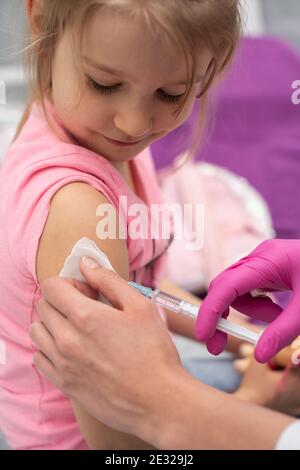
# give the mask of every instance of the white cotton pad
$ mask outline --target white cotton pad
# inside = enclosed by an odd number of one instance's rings
[[[110,270],[115,271],[112,266],[106,254],[101,251],[94,242],[86,237],[82,237],[74,246],[70,254],[66,259],[63,267],[59,275],[60,277],[69,278],[75,279],[82,282],[87,282],[80,270],[80,262],[82,257],[85,256],[91,257],[93,259],[101,266],[105,268]],[[103,296],[99,295],[99,300],[104,301]]]

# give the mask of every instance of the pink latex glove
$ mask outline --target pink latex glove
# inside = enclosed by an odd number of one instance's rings
[[[280,350],[291,343],[300,333],[300,240],[266,240],[247,256],[230,267],[215,278],[210,284],[208,294],[200,308],[197,320],[196,335],[200,341],[205,341],[208,349],[212,354],[217,355],[223,351],[226,345],[227,337],[224,333],[215,330],[220,316],[226,317],[229,312],[229,306],[254,319],[270,323],[261,337],[255,349],[255,359],[260,362],[266,362]],[[268,297],[262,297],[253,298],[250,292],[256,289],[262,289],[267,291],[288,290],[294,292],[287,308],[283,310]]]

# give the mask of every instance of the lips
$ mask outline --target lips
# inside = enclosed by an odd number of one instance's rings
[[[131,146],[136,145],[141,142],[143,141],[141,140],[142,141],[132,142],[127,143],[125,142],[119,141],[105,137],[107,141],[108,140],[111,144],[112,143],[116,145],[123,146]]]
[[[115,141],[115,142],[124,144],[129,145],[137,144],[138,143],[142,141],[131,142],[127,142],[119,141],[112,139],[110,139]]]

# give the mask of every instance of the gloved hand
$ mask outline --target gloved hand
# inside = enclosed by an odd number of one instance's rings
[[[300,240],[266,240],[247,256],[230,267],[215,278],[210,284],[208,294],[200,308],[197,320],[196,335],[198,340],[206,342],[209,352],[216,355],[220,354],[226,346],[227,336],[223,333],[216,330],[217,322],[222,315],[225,319],[229,312],[229,306],[254,319],[270,323],[260,338],[255,350],[255,359],[260,362],[266,362],[280,350],[291,343],[300,333]],[[257,289],[261,289],[269,292],[281,290],[291,290],[293,294],[288,306],[284,311],[268,297],[253,297],[250,292]]]

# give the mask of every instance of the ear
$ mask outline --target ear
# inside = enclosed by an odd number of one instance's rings
[[[27,12],[31,31],[33,35],[37,35],[40,32],[41,28],[42,13],[43,9],[44,0],[27,0]]]

